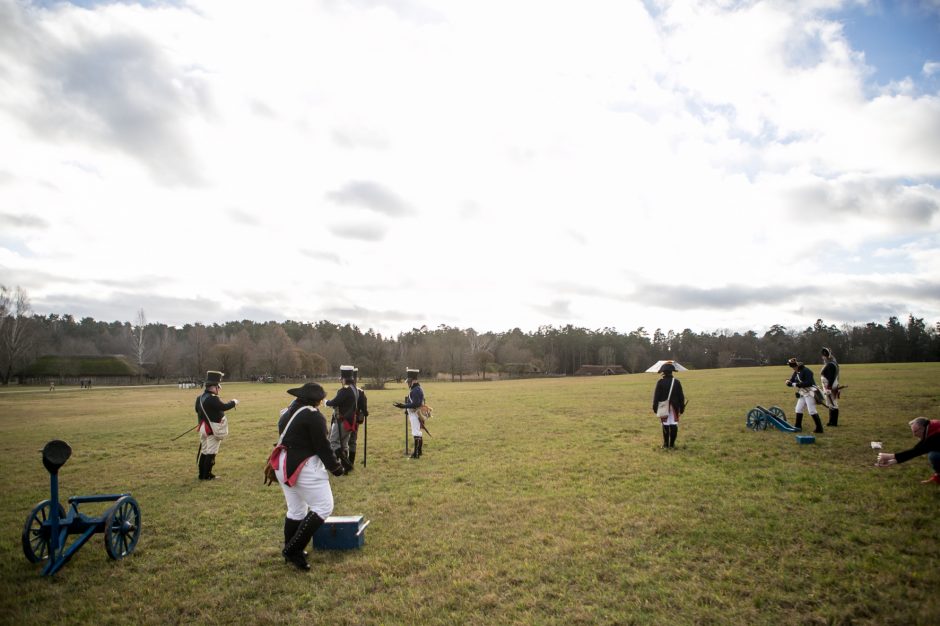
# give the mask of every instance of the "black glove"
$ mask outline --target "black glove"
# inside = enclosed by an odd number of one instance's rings
[[[397,408],[402,409],[406,408],[404,404],[400,402],[397,402],[392,405],[396,407]]]
[[[339,464],[333,469],[331,471],[334,476],[342,476],[346,473],[344,468],[342,464]]]

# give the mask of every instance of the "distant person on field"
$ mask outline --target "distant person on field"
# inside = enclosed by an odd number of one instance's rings
[[[198,430],[200,437],[200,445],[197,461],[199,471],[198,480],[212,480],[218,477],[211,472],[222,440],[228,433],[228,425],[225,412],[235,408],[239,402],[236,398],[225,404],[220,398],[221,383],[224,373],[216,371],[207,371],[204,392],[196,398],[195,406],[198,422]]]
[[[360,388],[358,388],[358,368],[354,368],[353,375],[353,386],[358,393],[357,400],[357,427],[349,433],[348,446],[348,458],[350,465],[354,466],[356,454],[358,433],[359,428],[363,425],[365,420],[368,416],[368,406],[366,393]]]
[[[662,365],[658,371],[663,376],[655,385],[652,407],[653,412],[657,415],[660,402],[668,402],[668,412],[665,416],[659,415],[662,424],[663,444],[663,449],[674,449],[678,430],[679,417],[683,414],[686,404],[681,383],[673,375],[677,371],[675,366],[670,360]]]
[[[344,365],[340,367],[342,385],[333,399],[327,401],[326,405],[333,409],[329,438],[331,447],[346,472],[351,472],[353,468],[349,455],[349,444],[351,433],[358,429],[357,413],[359,397],[359,391],[355,385],[354,374],[354,366]]]
[[[414,439],[414,449],[410,459],[418,459],[422,456],[423,450],[423,435],[421,427],[421,419],[418,411],[425,403],[425,398],[423,390],[418,381],[419,370],[410,368],[406,370],[406,383],[410,390],[403,403],[395,403],[392,405],[400,409],[405,409],[411,428],[411,432]]]
[[[327,394],[322,386],[314,382],[309,382],[300,387],[287,390],[296,399],[280,414],[278,429],[281,439],[270,457],[277,479],[285,496],[287,511],[284,523],[284,546],[282,554],[286,560],[302,570],[310,570],[304,550],[317,530],[332,512],[334,503],[328,471],[337,476],[344,475],[343,466],[335,456],[328,439],[326,420],[318,408]]]
[[[827,405],[829,413],[828,426],[834,427],[838,426],[840,389],[839,378],[839,366],[833,353],[829,348],[823,347],[821,351],[823,366],[820,376],[823,387],[823,395]]]
[[[808,411],[816,426],[814,433],[824,433],[823,428],[816,405],[815,394],[818,390],[815,383],[812,371],[794,357],[787,361],[793,372],[790,378],[786,381],[786,385],[796,388],[797,402],[795,408],[795,428],[802,430],[802,421],[804,412]]]
[[[932,483],[940,485],[940,420],[931,420],[925,417],[919,417],[909,422],[911,433],[918,441],[913,448],[902,452],[894,453],[879,453],[876,466],[885,467],[906,462],[911,459],[924,454],[928,454],[928,460],[934,472],[932,476],[921,482],[926,483]]]

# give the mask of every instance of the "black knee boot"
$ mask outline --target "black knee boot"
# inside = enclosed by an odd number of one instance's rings
[[[211,480],[210,468],[210,460],[209,455],[201,454],[198,461],[199,477],[198,475],[199,480]]]
[[[419,437],[417,440],[417,455],[420,459],[423,453],[423,437]]]
[[[821,420],[817,414],[812,414],[811,416],[815,424],[815,428],[814,433],[824,433],[823,426]]]
[[[293,563],[298,569],[307,570],[311,569],[305,558],[304,548],[311,540],[315,533],[324,522],[320,516],[311,511],[307,514],[305,518],[299,522],[293,522],[297,524],[296,529],[292,536],[286,542],[282,553],[286,561]],[[285,536],[287,533],[287,522],[285,522]]]
[[[204,455],[207,459],[207,479],[212,480],[218,477],[212,473],[212,469],[214,468],[216,455],[212,454],[213,455]]]
[[[409,457],[413,459],[418,459],[418,452],[419,442],[421,438],[416,436],[413,437],[414,441],[414,445],[412,455]]]
[[[354,449],[350,449],[348,456],[348,459],[351,466],[354,466],[355,462],[355,458],[356,452]]]
[[[801,413],[796,413],[795,416],[795,421],[794,425],[796,429],[801,431],[802,429],[802,424],[803,414]]]
[[[674,424],[669,426],[669,448],[675,448],[675,442],[677,437],[678,425]]]
[[[284,544],[285,548],[296,532],[301,523],[302,520],[295,520],[285,517],[284,526],[284,537],[285,535]],[[306,556],[308,552],[304,551],[302,555]],[[288,561],[287,556],[284,561]]]
[[[665,449],[669,447],[669,438],[670,440],[669,427],[666,425],[662,425],[663,443],[662,449],[663,448]]]
[[[829,420],[826,426],[837,427],[838,425],[839,409],[829,409]]]

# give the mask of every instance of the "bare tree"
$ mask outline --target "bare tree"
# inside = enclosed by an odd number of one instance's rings
[[[151,374],[157,378],[157,383],[161,383],[161,379],[179,375],[180,351],[177,339],[172,329],[163,326],[162,332],[158,332],[158,336],[156,341],[152,350],[153,358],[153,363],[151,369]]]
[[[29,314],[31,310],[30,302],[26,291],[17,286],[11,298],[8,294],[7,289],[3,286],[0,301],[4,321],[0,327],[0,363],[2,363],[2,384],[8,384],[15,368],[21,367],[33,341],[33,326]]]
[[[274,376],[292,374],[299,370],[300,364],[300,359],[296,352],[296,346],[282,326],[271,323],[265,330],[258,343],[258,362],[265,372]]]
[[[208,368],[207,366],[211,344],[211,340],[208,331],[204,325],[198,323],[189,329],[188,334],[188,340],[190,351],[190,367],[189,374],[195,376],[202,376]]]
[[[145,361],[145,351],[144,332],[146,324],[146,319],[144,310],[142,308],[137,311],[136,325],[132,328],[132,345],[138,366],[142,367]]]

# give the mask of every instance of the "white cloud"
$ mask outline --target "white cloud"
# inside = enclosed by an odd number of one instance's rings
[[[88,9],[0,3],[0,156],[0,216],[18,227],[0,238],[0,282],[25,285],[37,306],[79,306],[102,319],[148,306],[196,314],[207,293],[206,270],[218,299],[202,321],[264,310],[301,320],[331,315],[388,332],[426,323],[499,330],[550,323],[704,329],[816,320],[829,298],[800,288],[826,280],[836,250],[845,283],[866,288],[839,290],[841,310],[878,311],[897,306],[940,317],[940,304],[929,289],[891,290],[893,284],[925,285],[936,274],[940,162],[940,97],[900,83],[870,97],[863,52],[852,49],[838,24],[822,16],[838,2],[674,3],[649,14],[642,4],[599,0],[586,5],[393,1],[230,3],[200,0],[178,5],[107,4]],[[890,245],[910,267],[888,278],[868,252]]]

